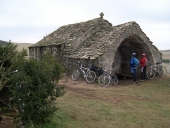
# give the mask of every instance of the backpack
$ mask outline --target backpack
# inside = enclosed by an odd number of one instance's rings
[[[90,70],[94,71],[95,73],[97,71],[97,67],[96,66],[92,64],[90,68]]]
[[[136,69],[137,68],[139,64],[139,60],[136,58],[135,57],[133,61],[134,65],[134,69]]]
[[[103,74],[104,70],[103,71],[102,67],[100,67],[97,72],[99,76]]]

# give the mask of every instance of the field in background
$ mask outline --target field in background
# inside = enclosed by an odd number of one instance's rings
[[[167,62],[162,64],[167,68],[167,71],[170,75],[170,50],[161,50],[160,53],[161,51],[163,60],[167,60],[165,61]],[[169,59],[169,64],[168,62]]]
[[[28,54],[29,54],[29,46],[34,45],[30,43],[12,43],[16,45],[17,45],[17,50],[20,51],[24,49],[22,48],[26,49]]]
[[[163,50],[159,51],[163,54],[163,59],[165,59],[170,60],[170,50]]]

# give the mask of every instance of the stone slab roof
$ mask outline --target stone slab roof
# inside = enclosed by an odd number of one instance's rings
[[[115,44],[115,47],[116,46],[120,44],[116,44],[114,43],[118,43],[118,38],[120,38],[124,39],[128,37],[130,35],[127,33],[131,33],[131,31],[136,30],[136,34],[139,36],[141,35],[143,36],[142,30],[141,30],[139,25],[134,21],[129,22],[121,24],[114,26],[102,17],[99,18],[95,18],[95,19],[84,22],[77,23],[73,24],[65,25],[48,35],[38,42],[30,47],[40,47],[54,45],[58,45],[62,44],[66,45],[64,50],[68,52],[63,56],[67,57],[72,58],[82,58],[86,59],[90,57],[92,59],[94,59],[98,57],[108,51],[111,45]],[[144,39],[149,38],[145,35]],[[122,34],[124,37],[122,38]]]
[[[35,44],[30,47],[42,46],[57,45],[64,43],[67,43],[72,35],[74,38],[75,39],[82,36],[84,33],[89,31],[94,28],[98,24],[101,19],[99,18],[95,18],[95,19],[84,22],[82,22],[74,24],[65,25],[61,27],[55,31],[45,37],[41,40]]]
[[[89,58],[94,59],[103,54],[108,50],[113,43],[115,43],[116,39],[128,28],[134,26],[132,25],[137,25],[137,23],[133,21],[131,22],[129,22],[115,26],[108,28],[110,29],[104,30],[100,30],[92,36],[86,41],[81,44],[78,49],[72,52],[68,57],[75,58]]]

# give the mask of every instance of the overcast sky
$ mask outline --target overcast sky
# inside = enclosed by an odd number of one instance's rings
[[[150,39],[156,47],[160,50],[165,50],[170,49],[170,0],[0,0],[0,40],[7,41],[11,40],[12,42],[25,43],[36,43],[44,37],[44,36],[49,34],[64,25],[76,23],[90,20],[96,18],[100,17],[99,15],[102,11],[104,14],[104,19],[108,20],[113,26],[131,21],[136,21],[140,26],[143,31]]]

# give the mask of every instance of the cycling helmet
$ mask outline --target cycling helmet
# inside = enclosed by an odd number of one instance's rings
[[[132,56],[136,56],[136,52],[135,54],[133,51]]]
[[[146,56],[147,55],[143,53],[142,56]]]

